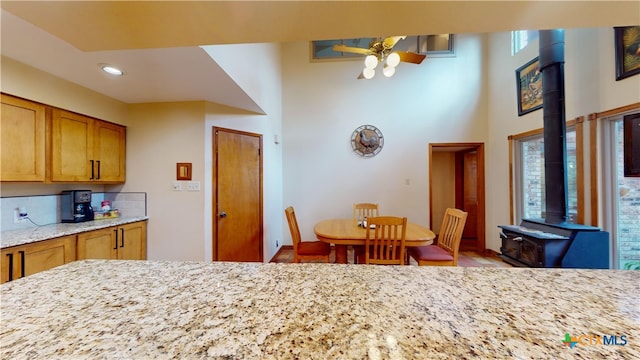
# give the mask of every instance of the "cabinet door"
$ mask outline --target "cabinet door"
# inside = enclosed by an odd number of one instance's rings
[[[76,260],[76,235],[69,236],[53,239],[26,245],[19,251],[19,255],[24,266],[24,276],[30,275],[56,267]]]
[[[3,249],[0,255],[1,271],[0,282],[2,283],[22,277],[30,275],[56,267],[76,260],[76,235],[68,236],[39,242],[31,244]]]
[[[94,139],[95,173],[95,180],[102,182],[125,182],[125,150],[126,128],[122,126],[102,121],[95,121]]]
[[[146,260],[146,221],[142,221],[134,223],[122,225],[119,227],[118,254],[118,259],[129,260]]]
[[[16,249],[12,247],[0,251],[0,283],[4,283],[17,278],[20,276],[19,267],[17,263],[20,260],[16,257],[18,256]]]
[[[93,150],[93,128],[94,120],[84,116],[58,109],[52,110],[51,131],[51,181],[64,181],[73,182],[78,181],[83,182],[93,180],[92,177],[95,178]]]
[[[45,181],[45,107],[40,104],[2,94],[1,98],[0,121],[0,181]]]
[[[78,260],[89,259],[116,259],[118,248],[116,233],[118,231],[116,227],[111,227],[103,229],[77,234],[77,256]]]

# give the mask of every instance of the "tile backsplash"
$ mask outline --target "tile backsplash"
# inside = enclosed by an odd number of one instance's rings
[[[3,231],[23,229],[32,227],[38,225],[45,225],[61,222],[60,207],[61,194],[56,194],[52,195],[0,197],[0,230]],[[117,209],[122,217],[134,217],[147,215],[146,204],[146,193],[142,192],[92,192],[92,206],[95,211],[100,209],[102,200],[110,200],[112,209]],[[28,219],[21,222],[14,222],[15,214],[19,208],[25,208],[28,215]]]

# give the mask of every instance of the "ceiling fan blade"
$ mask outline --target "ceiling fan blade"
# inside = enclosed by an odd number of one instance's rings
[[[384,39],[383,42],[386,48],[392,48],[397,42],[406,38],[406,36],[391,36]]]
[[[332,49],[337,52],[347,52],[360,54],[367,55],[371,54],[371,50],[369,49],[353,47],[346,46],[341,44],[335,44]]]
[[[402,51],[398,51],[396,52],[400,57],[400,61],[405,62],[419,64],[426,58],[426,55],[409,52]]]

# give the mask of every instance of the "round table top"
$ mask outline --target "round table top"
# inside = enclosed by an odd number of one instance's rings
[[[366,229],[357,225],[355,221],[351,219],[329,219],[318,222],[314,228],[314,232],[319,240],[325,242],[340,245],[364,245],[366,236]],[[408,221],[405,240],[405,246],[422,246],[432,244],[435,234],[428,228]]]

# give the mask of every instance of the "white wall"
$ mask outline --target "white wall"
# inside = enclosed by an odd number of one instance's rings
[[[132,105],[130,109],[130,126],[128,130],[128,140],[131,144],[127,156],[127,183],[122,187],[122,191],[148,191],[149,224],[147,249],[149,259],[212,261],[212,128],[216,126],[262,134],[264,151],[263,160],[264,260],[269,261],[276,252],[275,241],[282,245],[282,185],[281,152],[279,145],[273,143],[274,135],[281,133],[280,49],[278,44],[252,44],[235,51],[240,59],[248,59],[247,62],[235,61],[232,72],[252,72],[254,87],[270,89],[261,94],[261,106],[268,114],[260,115],[216,104],[202,102],[147,104]],[[186,181],[182,191],[173,191],[171,185],[175,180],[176,162],[191,162],[193,167],[192,181],[201,181],[201,192],[186,191]],[[256,55],[262,59],[261,66],[256,67],[250,60]],[[241,55],[242,51],[251,53]]]
[[[147,192],[147,211],[149,218],[147,240],[147,258],[153,260],[204,260],[204,191],[195,192],[186,190],[186,182],[182,181],[182,191],[172,191],[172,185],[176,180],[176,162],[192,162],[192,181],[200,181],[203,185],[205,172],[203,127],[206,104],[202,102],[136,104],[130,106],[130,125],[127,130],[127,182],[122,186],[115,187],[122,191],[138,191]]]
[[[216,52],[209,53],[236,82],[242,85],[265,112],[265,115],[258,115],[211,104],[207,107],[204,133],[205,137],[205,159],[207,171],[205,175],[205,190],[212,190],[212,127],[220,127],[261,134],[263,138],[263,212],[264,238],[263,257],[265,262],[269,261],[283,244],[283,201],[282,145],[274,142],[275,136],[282,139],[282,110],[283,106],[282,93],[281,49],[279,44],[251,44],[247,45],[231,45],[222,47],[227,50],[232,47],[236,60],[232,62],[216,57]],[[208,220],[213,218],[212,193],[208,192],[205,196],[205,258],[210,261],[212,254],[212,223]],[[257,63],[254,59],[261,59]]]
[[[485,142],[487,138],[487,101],[483,35],[461,35],[456,38],[456,58],[428,58],[420,65],[401,63],[392,79],[378,75],[371,80],[355,80],[362,69],[362,61],[309,62],[309,42],[283,44],[283,124],[284,206],[294,205],[303,238],[314,239],[313,225],[321,219],[351,217],[353,202],[375,202],[380,205],[382,213],[409,217],[410,221],[429,226],[428,178],[428,143],[433,142]],[[384,149],[374,158],[361,158],[351,150],[350,137],[354,129],[363,124],[370,124],[380,128],[384,137]],[[493,206],[488,198],[487,207]],[[289,233],[285,237],[290,244]]]

